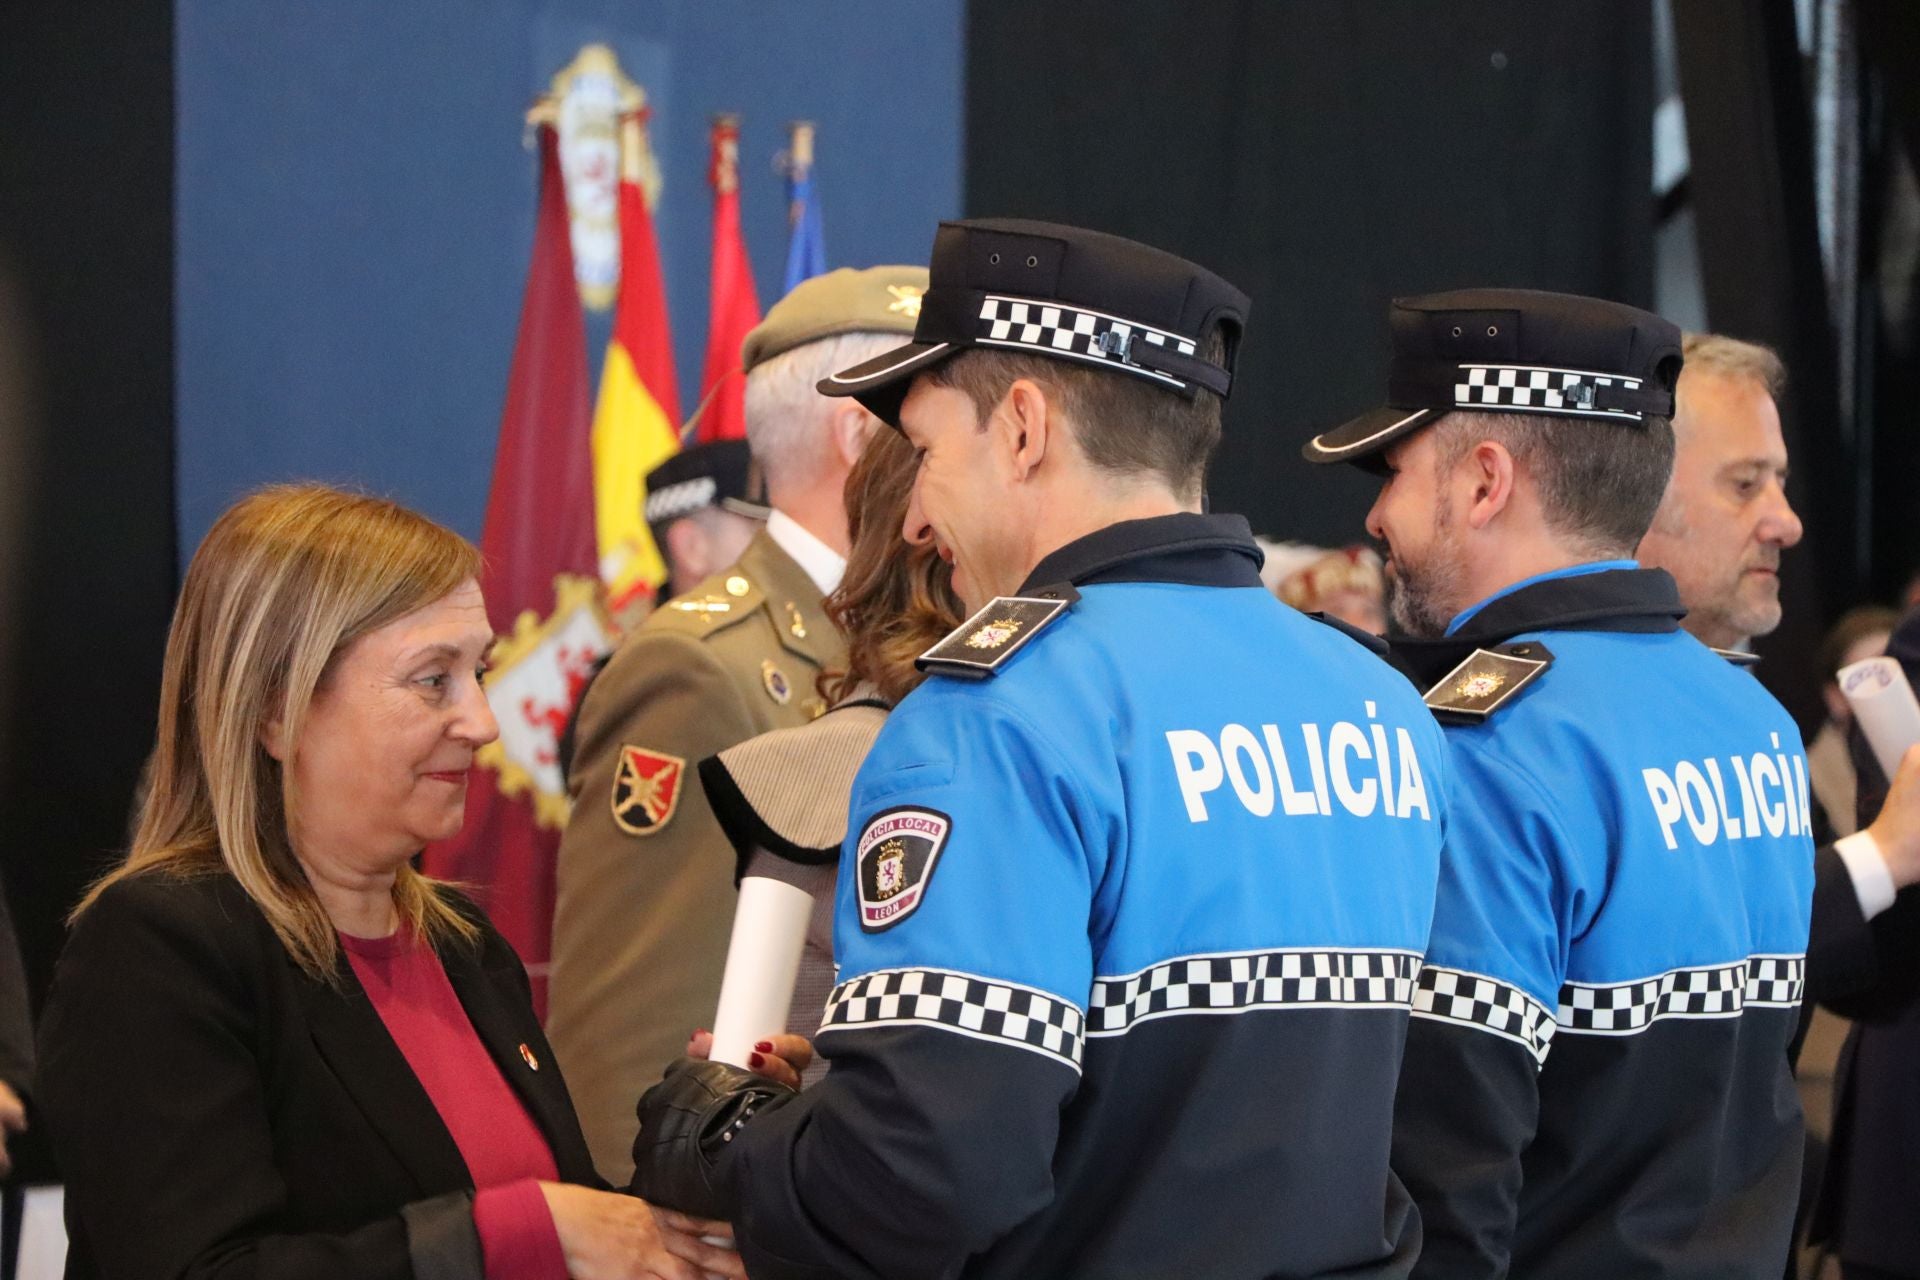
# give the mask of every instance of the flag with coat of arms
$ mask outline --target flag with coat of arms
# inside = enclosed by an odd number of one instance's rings
[[[556,751],[558,737],[596,660],[616,639],[601,598],[594,517],[594,477],[590,447],[590,391],[584,317],[569,238],[569,218],[555,129],[545,122],[539,126],[539,192],[536,228],[481,541],[485,564],[481,584],[496,635],[485,688],[500,728],[500,738],[477,753],[468,789],[465,827],[455,838],[427,847],[422,862],[427,873],[471,886],[492,920],[520,954],[533,981],[536,1008],[544,1011],[558,839],[568,808]]]

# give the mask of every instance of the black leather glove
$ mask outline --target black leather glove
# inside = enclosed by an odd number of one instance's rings
[[[730,1219],[737,1209],[724,1193],[723,1167],[731,1143],[752,1117],[790,1101],[799,1095],[788,1086],[724,1063],[684,1058],[669,1067],[662,1081],[643,1094],[636,1109],[641,1126],[632,1151],[636,1170],[629,1190],[651,1203],[707,1218]]]

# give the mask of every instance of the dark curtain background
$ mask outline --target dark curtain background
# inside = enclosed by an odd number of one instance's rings
[[[1862,6],[1861,44],[1867,77],[1863,90],[1868,174],[1863,194],[1867,225],[1863,248],[1862,278],[1866,331],[1874,339],[1862,380],[1863,400],[1869,411],[1868,446],[1870,509],[1871,584],[1876,599],[1895,599],[1920,577],[1920,411],[1920,260],[1920,164],[1920,5],[1906,0],[1872,0]]]
[[[82,887],[123,846],[132,787],[151,742],[161,653],[174,588],[172,232],[173,117],[172,4],[14,0],[0,11],[0,252],[0,551],[9,568],[0,586],[0,864],[37,1008],[60,943],[63,917]],[[28,1177],[46,1170],[31,1149],[20,1163]]]
[[[1297,455],[1305,438],[1377,403],[1385,380],[1387,303],[1391,296],[1482,284],[1584,292],[1644,306],[1652,301],[1651,20],[1648,3],[1568,0],[1371,0],[1364,4],[1225,2],[1185,5],[1148,0],[974,0],[969,9],[966,204],[972,216],[1019,215],[1073,222],[1142,239],[1212,266],[1255,299],[1211,492],[1216,509],[1244,511],[1259,532],[1334,544],[1359,540],[1373,484],[1349,469],[1308,467]]]

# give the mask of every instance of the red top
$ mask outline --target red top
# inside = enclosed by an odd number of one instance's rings
[[[386,1027],[428,1095],[458,1147],[476,1186],[474,1218],[482,1246],[487,1280],[568,1280],[564,1255],[538,1180],[558,1181],[558,1171],[548,1143],[479,1038],[434,952],[426,945],[406,945],[412,936],[404,929],[385,939],[339,935],[355,972]]]

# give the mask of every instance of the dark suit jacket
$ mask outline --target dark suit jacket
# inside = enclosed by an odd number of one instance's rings
[[[1848,884],[1844,898],[1836,882],[1832,909],[1822,917],[1816,896],[1815,942],[1810,951],[1809,982],[1821,973],[1818,996],[1835,1011],[1856,1021],[1836,1067],[1832,1149],[1811,1220],[1810,1239],[1833,1241],[1841,1258],[1903,1275],[1920,1277],[1920,1110],[1920,885],[1902,890],[1892,907],[1869,923],[1862,918]],[[1887,652],[1901,660],[1911,680],[1920,687],[1920,609],[1908,613],[1896,629]],[[1857,750],[1862,820],[1876,814],[1886,794],[1886,781],[1870,757]],[[1823,866],[1819,874],[1845,880],[1844,868]]]
[[[311,980],[296,966],[252,901],[225,874],[190,880],[152,874],[113,885],[77,922],[57,969],[40,1037],[42,1111],[66,1185],[70,1280],[254,1279],[270,1280],[480,1280],[483,1265],[471,1212],[472,1182],[459,1150],[343,957],[337,987]],[[472,1025],[548,1141],[562,1179],[598,1186],[565,1084],[534,1015],[525,971],[507,943],[464,898],[456,901],[483,929],[478,949],[450,948],[441,961]],[[534,1070],[521,1057],[523,1044],[540,1065]]]

